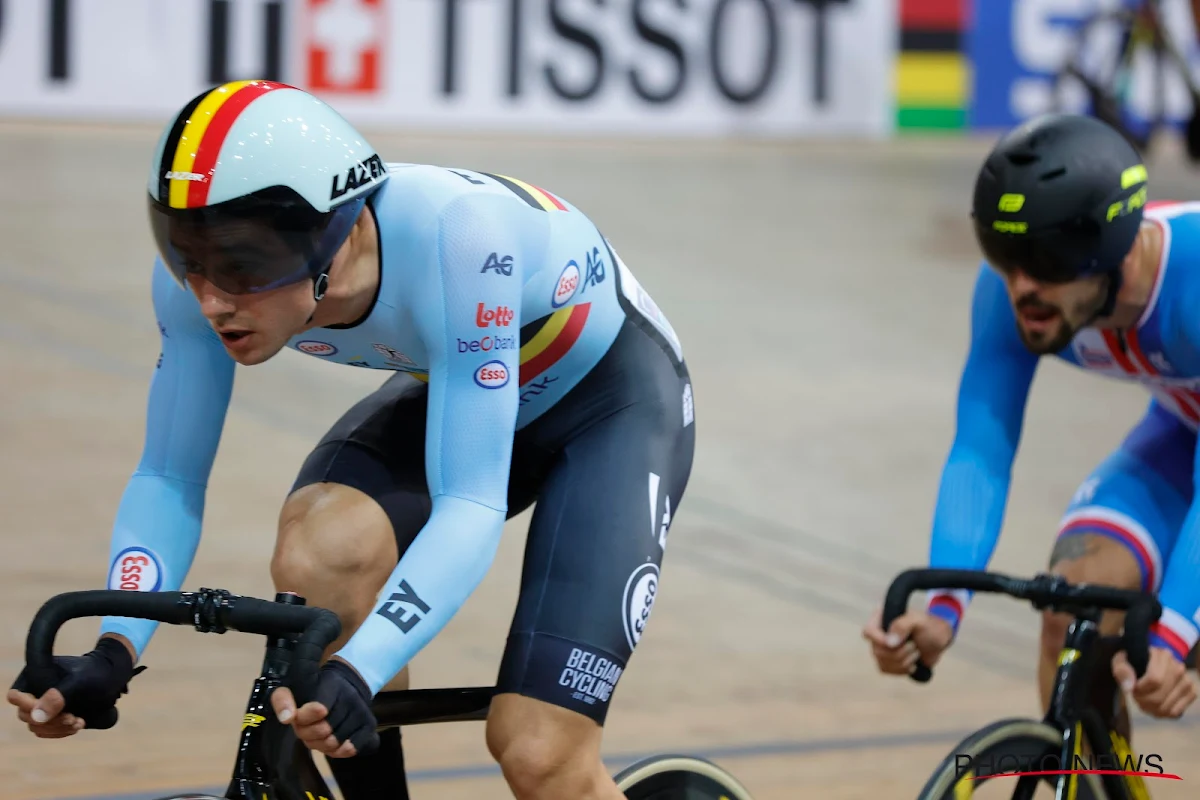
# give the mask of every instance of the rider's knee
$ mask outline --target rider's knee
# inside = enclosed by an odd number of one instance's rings
[[[1109,536],[1087,531],[1080,531],[1059,536],[1055,543],[1050,560],[1050,571],[1072,583],[1087,583],[1133,590],[1140,589],[1143,581],[1142,567],[1128,545]]]
[[[1060,537],[1056,542],[1050,561],[1050,571],[1073,584],[1090,584],[1130,590],[1142,589],[1143,577],[1142,568],[1128,546],[1110,537],[1095,533],[1079,532]],[[1045,610],[1042,615],[1042,651],[1047,657],[1057,658],[1065,640],[1067,630],[1074,617],[1069,614]],[[1101,632],[1106,635],[1118,632],[1123,616],[1119,611],[1105,611],[1101,618]]]
[[[289,497],[280,515],[278,537],[271,564],[272,579],[278,591],[294,591],[307,597],[325,593],[328,586],[367,585],[372,595],[379,587],[372,584],[385,580],[397,561],[396,547],[390,524],[383,510],[366,495],[348,487],[330,484],[317,484],[302,488]]]
[[[587,735],[583,741],[572,727],[553,724],[556,715],[552,712],[536,723],[524,717],[519,724],[504,719],[490,720],[487,729],[487,745],[492,756],[499,765],[513,793],[520,799],[558,797],[588,796],[598,779],[599,757]]]
[[[557,794],[564,796],[586,795],[594,779],[592,763],[584,761],[553,738],[531,730],[508,739],[502,748],[493,748],[490,739],[488,746],[517,798],[539,798]]]

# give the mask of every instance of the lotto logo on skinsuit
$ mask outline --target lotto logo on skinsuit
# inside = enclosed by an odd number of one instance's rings
[[[636,646],[644,631],[653,607],[657,591],[659,576],[659,569],[653,562],[641,566],[633,572],[627,582],[624,594],[623,607],[624,624],[627,641],[632,651]]]
[[[509,380],[509,370],[502,361],[496,360],[481,365],[475,372],[474,379],[478,386],[487,389],[498,389],[506,385]]]
[[[147,549],[135,546],[121,551],[113,561],[109,574],[108,589],[115,590],[153,592],[159,590],[162,584],[163,572],[160,562],[156,554]]]
[[[323,342],[308,340],[297,343],[297,349],[305,353],[316,356],[330,356],[338,352],[337,348],[331,344]]]
[[[623,671],[622,667],[608,659],[574,646],[558,679],[558,684],[572,691],[571,697],[592,706],[597,702],[607,703],[610,698]]]
[[[516,340],[515,336],[501,337],[486,336],[479,340],[465,341],[461,338],[457,339],[458,353],[477,352],[488,352],[494,350],[508,350],[516,348]]]
[[[486,309],[484,303],[479,303],[477,308],[476,323],[477,327],[484,328],[494,323],[497,326],[504,327],[508,326],[516,314],[506,306],[500,306],[494,309]]]
[[[573,298],[579,285],[580,279],[580,272],[577,262],[571,260],[567,264],[557,281],[551,303],[554,308],[560,308]]]

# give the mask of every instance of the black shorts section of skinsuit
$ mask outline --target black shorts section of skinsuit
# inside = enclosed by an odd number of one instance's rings
[[[564,398],[515,435],[508,493],[509,519],[535,504],[527,539],[519,596],[497,680],[498,691],[518,693],[577,711],[603,724],[614,688],[640,638],[656,596],[665,542],[691,473],[695,443],[691,385],[687,370],[650,327],[627,319],[606,355]],[[431,510],[424,464],[427,385],[399,372],[348,411],[319,442],[302,467],[293,489],[321,481],[349,485],[377,500],[391,521],[402,554],[426,523]]]

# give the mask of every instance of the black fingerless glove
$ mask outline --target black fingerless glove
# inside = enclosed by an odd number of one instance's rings
[[[321,669],[317,693],[314,699],[328,710],[327,719],[339,744],[349,740],[355,747],[358,755],[367,755],[378,749],[380,741],[377,731],[377,723],[371,709],[372,697],[368,686],[349,665],[331,658]]]
[[[25,669],[18,677],[12,688],[29,694],[40,688],[43,694],[51,688],[57,688],[65,700],[64,712],[83,718],[88,729],[107,729],[115,725],[118,717],[116,704],[120,696],[128,692],[128,685],[134,676],[145,670],[144,666],[134,668],[131,656],[125,645],[113,637],[102,637],[92,651],[82,656],[60,656],[53,659],[56,675],[52,685],[45,687],[33,687]]]

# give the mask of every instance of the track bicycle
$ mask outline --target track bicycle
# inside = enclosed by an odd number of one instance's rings
[[[1065,61],[1053,78],[1054,109],[1058,111],[1071,111],[1072,89],[1084,88],[1091,114],[1121,132],[1143,154],[1156,131],[1174,126],[1168,117],[1166,76],[1168,67],[1174,67],[1191,101],[1192,111],[1184,130],[1188,155],[1194,161],[1200,161],[1200,90],[1185,53],[1171,37],[1159,0],[1125,0],[1118,8],[1100,11],[1083,20]],[[1137,71],[1148,63],[1153,69],[1153,110],[1139,126],[1131,104]]]
[[[266,651],[259,676],[255,679],[245,711],[232,776],[223,797],[190,793],[164,797],[159,800],[329,800],[333,795],[307,749],[274,715],[269,699],[276,687],[289,686],[299,707],[316,696],[321,656],[342,630],[334,612],[306,605],[303,597],[290,593],[277,593],[274,602],[233,594],[225,590],[201,588],[198,592],[134,592],[114,590],[88,590],[55,595],[43,605],[30,625],[24,656],[34,693],[39,696],[55,683],[57,672],[53,662],[53,643],[60,627],[74,618],[110,615],[153,620],[166,624],[194,626],[196,631],[221,634],[230,630],[267,636]],[[659,755],[645,758],[619,772],[613,779],[629,800],[752,800],[751,795],[733,776],[711,761],[686,755]],[[373,699],[373,711],[380,730],[400,726],[486,719],[495,687],[466,687],[381,692]],[[95,727],[109,727],[116,719],[115,708],[106,720],[97,720]],[[386,800],[354,797],[345,800]]]
[[[1057,800],[1141,800],[1149,797],[1144,777],[1118,773],[1138,771],[1141,763],[1133,754],[1116,718],[1120,694],[1110,666],[1112,657],[1122,648],[1139,678],[1144,674],[1149,660],[1149,629],[1161,614],[1161,604],[1152,594],[1084,584],[1070,584],[1063,577],[1041,573],[1028,580],[993,572],[940,569],[910,569],[897,576],[888,588],[882,618],[884,631],[906,610],[909,596],[917,590],[955,589],[1004,594],[1027,601],[1036,609],[1073,614],[1059,658],[1049,707],[1043,719],[1008,718],[996,721],[967,736],[943,759],[918,795],[919,800],[965,800],[990,781],[1003,785],[1003,779],[1013,780],[1012,800],[1030,800],[1041,781],[1053,786]],[[1125,611],[1124,630],[1120,636],[1101,636],[1099,625],[1103,610]],[[929,682],[933,672],[919,659],[910,677],[917,682]],[[1092,769],[1110,774],[1078,774]]]

